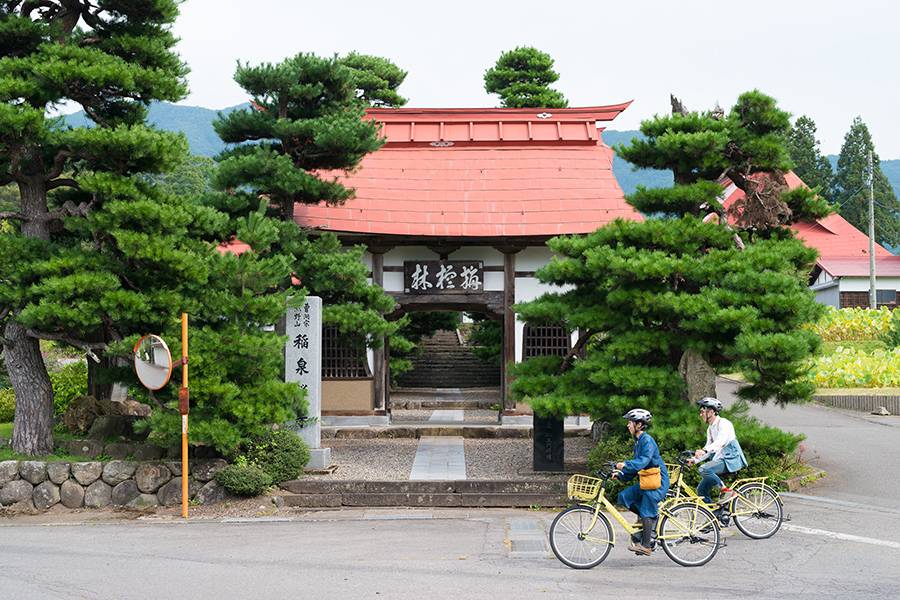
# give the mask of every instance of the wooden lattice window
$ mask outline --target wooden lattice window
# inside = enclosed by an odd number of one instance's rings
[[[327,325],[323,328],[322,349],[322,379],[366,379],[372,377],[368,364],[366,348],[361,341],[351,339],[347,336],[340,333],[336,327]]]
[[[869,292],[866,291],[862,292],[840,292],[840,308],[850,308],[855,307],[868,308],[870,304]],[[894,290],[876,290],[876,306],[880,308],[884,306],[891,308],[896,307],[898,303],[898,292]]]
[[[840,292],[840,308],[846,308],[861,307],[865,308],[869,306],[869,297],[868,292]]]
[[[526,324],[524,328],[523,343],[523,359],[540,356],[565,356],[571,348],[570,341],[570,334],[564,327],[556,325],[550,325],[534,326]]]

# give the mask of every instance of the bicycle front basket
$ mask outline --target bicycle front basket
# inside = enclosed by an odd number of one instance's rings
[[[575,500],[592,501],[598,497],[602,483],[601,479],[583,475],[576,474],[569,478],[567,485],[568,497]]]

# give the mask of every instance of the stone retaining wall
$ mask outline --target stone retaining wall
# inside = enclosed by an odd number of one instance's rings
[[[182,484],[181,479],[181,461],[138,462],[115,460],[107,462],[71,462],[17,461],[0,461],[0,505],[27,510],[45,510],[57,504],[73,509],[88,508],[122,507],[141,510],[162,506],[180,505]],[[202,505],[217,502],[226,497],[226,492],[214,479],[215,474],[227,465],[223,459],[191,460],[189,475],[189,497]]]
[[[813,399],[817,402],[829,406],[846,409],[869,412],[876,410],[880,407],[884,407],[893,415],[900,415],[900,396],[858,395],[816,395]]]

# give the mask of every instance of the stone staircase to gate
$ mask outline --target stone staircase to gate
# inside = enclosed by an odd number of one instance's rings
[[[403,388],[479,388],[500,386],[500,368],[479,359],[473,352],[471,347],[460,343],[458,335],[455,331],[438,331],[433,336],[422,339],[419,345],[421,352],[411,360],[414,368],[398,377],[398,385]]]
[[[486,480],[438,481],[330,481],[307,479],[284,482],[280,486],[289,492],[282,496],[285,505],[308,508],[349,506],[364,507],[530,507],[537,506],[548,507],[563,506],[566,502],[566,484],[563,478],[551,480],[490,481]]]

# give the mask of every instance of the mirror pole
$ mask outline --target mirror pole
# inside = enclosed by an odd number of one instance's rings
[[[182,417],[182,518],[188,518],[188,502],[189,496],[188,473],[189,469],[188,460],[188,440],[187,436],[188,430],[189,397],[188,384],[188,314],[183,312],[181,316],[182,334],[182,386],[179,392],[179,406]]]

